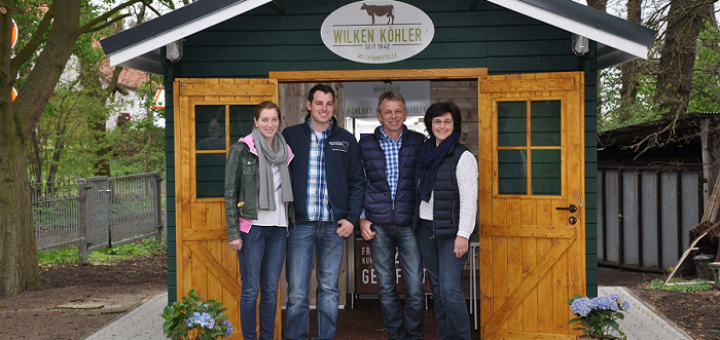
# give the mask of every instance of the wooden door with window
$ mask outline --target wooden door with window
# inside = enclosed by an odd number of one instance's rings
[[[241,290],[237,253],[228,246],[224,205],[224,175],[226,156],[231,144],[252,131],[255,105],[263,101],[269,100],[278,103],[278,85],[275,79],[179,79],[174,82],[175,124],[175,142],[177,221],[176,229],[177,245],[177,277],[178,299],[192,289],[206,299],[216,299],[223,302],[235,331],[230,339],[242,339],[239,310]],[[280,306],[279,301],[275,330],[275,339],[282,339]]]
[[[584,196],[584,94],[583,73],[562,73],[483,76],[479,78],[479,169],[481,322],[483,339],[574,339],[577,333],[566,322],[573,316],[566,301],[575,294],[586,295]]]

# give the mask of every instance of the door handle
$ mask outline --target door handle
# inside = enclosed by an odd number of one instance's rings
[[[577,212],[577,206],[573,204],[572,204],[567,207],[556,207],[556,210],[566,210],[570,212],[571,213],[573,213]]]

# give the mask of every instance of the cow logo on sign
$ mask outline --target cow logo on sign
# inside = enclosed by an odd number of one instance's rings
[[[361,2],[356,2],[344,6],[331,13],[324,21],[321,30],[321,36],[324,44],[334,53],[343,58],[360,63],[377,64],[392,63],[410,58],[423,51],[430,43],[434,36],[434,25],[426,13],[411,5],[398,1],[376,0],[368,0]]]
[[[383,16],[387,16],[388,20],[387,24],[394,24],[394,5],[368,5],[363,3],[360,9],[366,11],[368,15],[372,17],[372,25],[375,25],[375,16],[381,17]]]

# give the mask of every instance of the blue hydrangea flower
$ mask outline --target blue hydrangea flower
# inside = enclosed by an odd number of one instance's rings
[[[191,318],[189,318],[185,320],[185,323],[186,327],[190,328],[194,327],[193,319]]]
[[[586,317],[596,306],[594,302],[586,297],[582,297],[584,298],[575,299],[571,305],[571,309],[574,314],[582,317]]]
[[[198,312],[194,312],[195,316],[193,317],[197,317],[197,321],[196,323],[205,328],[210,329],[214,328],[215,324],[215,321],[210,314],[204,312],[200,315]]]
[[[602,311],[619,311],[620,309],[617,302],[612,297],[606,296],[600,296],[602,297],[597,297],[592,300],[596,305],[596,309]]]
[[[234,329],[229,321],[225,320],[220,323],[220,325],[224,325],[228,327],[225,336],[226,338],[231,336],[231,335],[234,330]]]
[[[617,304],[619,308],[621,311],[625,311],[630,309],[630,305],[628,301],[622,296],[618,294],[609,294],[608,297],[614,299]]]

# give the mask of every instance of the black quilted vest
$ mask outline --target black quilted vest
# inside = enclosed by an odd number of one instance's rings
[[[463,145],[458,143],[445,157],[439,167],[433,187],[434,195],[433,218],[433,233],[436,237],[455,236],[458,230],[460,205],[459,198],[459,192],[456,173],[457,165],[463,153],[469,149]],[[419,169],[419,184],[423,181],[426,171],[423,167]]]
[[[403,128],[402,139],[398,162],[399,170],[395,201],[393,206],[389,185],[385,172],[385,155],[379,143],[382,133],[379,126],[373,134],[362,138],[359,143],[365,174],[365,215],[367,219],[376,224],[385,225],[413,226],[416,203],[415,182],[415,175],[417,158],[425,138],[422,134]]]

